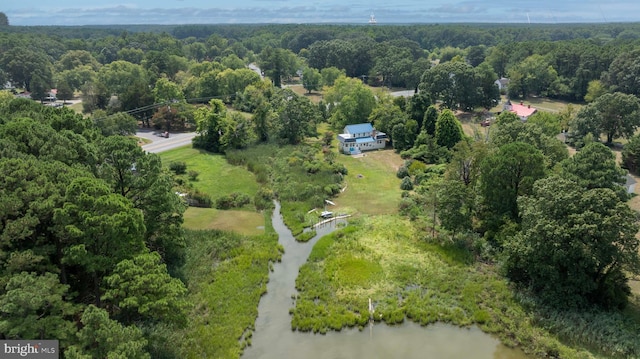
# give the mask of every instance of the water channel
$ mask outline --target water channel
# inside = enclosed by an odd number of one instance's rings
[[[278,202],[271,221],[285,250],[281,262],[275,264],[267,285],[267,292],[261,299],[251,346],[245,349],[243,359],[282,359],[293,358],[316,359],[369,358],[425,358],[524,359],[528,357],[520,351],[508,348],[500,344],[498,340],[484,333],[476,327],[462,328],[445,324],[436,324],[425,327],[406,321],[403,325],[390,326],[383,324],[376,324],[362,331],[351,329],[321,334],[295,332],[291,330],[289,310],[294,304],[292,297],[296,292],[295,282],[300,266],[305,263],[314,245],[319,238],[335,229],[335,224],[319,228],[315,237],[307,243],[298,243],[284,224],[280,212],[280,206]]]

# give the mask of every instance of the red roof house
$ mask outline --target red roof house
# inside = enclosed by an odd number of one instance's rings
[[[521,102],[520,104],[511,104],[509,100],[505,106],[505,110],[507,110],[511,112],[516,114],[522,121],[526,121],[527,120],[529,116],[533,115],[537,110],[536,108],[532,107],[529,105],[525,105]]]

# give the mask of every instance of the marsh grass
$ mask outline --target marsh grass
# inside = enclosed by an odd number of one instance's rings
[[[244,236],[236,233],[213,230],[186,231],[187,255],[185,270],[189,292],[189,297],[194,309],[190,316],[191,322],[184,331],[183,337],[188,338],[180,347],[184,358],[240,358],[243,349],[250,343],[260,297],[265,293],[270,264],[280,259],[282,252],[272,228],[267,228],[267,234],[256,236]]]
[[[394,324],[408,319],[424,325],[440,321],[461,326],[477,325],[484,331],[498,336],[505,345],[522,347],[528,353],[538,357],[593,358],[592,347],[599,347],[598,355],[614,357],[638,357],[637,330],[637,322],[625,320],[621,317],[607,321],[605,315],[585,317],[577,324],[570,324],[570,316],[561,316],[559,312],[552,319],[546,319],[539,313],[524,304],[522,299],[513,295],[514,291],[492,266],[476,262],[461,248],[452,245],[443,247],[425,242],[410,222],[397,216],[361,217],[349,226],[320,239],[312,251],[307,263],[301,267],[296,286],[299,292],[292,313],[292,329],[320,333],[352,326],[362,327],[369,322],[368,299],[371,298],[375,306],[374,320]],[[593,319],[596,327],[589,333],[580,327]]]
[[[257,180],[270,188],[281,203],[281,213],[285,223],[295,237],[300,240],[307,239],[303,233],[304,229],[310,226],[318,221],[318,214],[309,214],[310,209],[323,207],[325,199],[331,198],[339,192],[343,176],[337,171],[341,168],[338,164],[331,164],[322,157],[322,146],[316,139],[307,143],[295,146],[280,146],[273,144],[263,144],[240,151],[228,151],[227,156],[230,163],[244,167],[253,172]]]

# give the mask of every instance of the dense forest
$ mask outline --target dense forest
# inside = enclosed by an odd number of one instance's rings
[[[308,223],[308,208],[322,207],[326,198],[339,195],[347,171],[332,142],[345,125],[369,122],[388,135],[389,145],[405,161],[396,174],[403,190],[397,212],[410,221],[422,240],[465,253],[465,260],[495,267],[517,298],[508,303],[531,313],[527,320],[544,329],[553,340],[509,327],[510,316],[487,304],[481,318],[440,318],[460,324],[491,323],[502,337],[519,337],[514,344],[543,357],[639,357],[640,302],[629,286],[629,279],[640,273],[637,211],[630,209],[624,171],[610,148],[623,145],[620,164],[635,175],[640,171],[640,65],[640,24],[509,25],[435,24],[397,26],[298,25],[224,25],[76,27],[0,27],[0,84],[7,84],[0,97],[0,337],[8,339],[57,338],[67,358],[122,358],[183,357],[186,349],[169,341],[205,310],[192,301],[194,286],[184,274],[195,235],[181,227],[187,203],[177,193],[187,193],[190,203],[223,209],[248,206],[257,211],[269,210],[274,197],[281,201],[285,222],[300,240]],[[252,171],[261,189],[254,197],[235,193],[223,199],[189,186],[177,164],[163,165],[158,155],[145,153],[131,137],[141,126],[166,131],[195,130],[194,148],[225,156],[229,162]],[[525,121],[499,107],[505,96],[515,102],[540,97],[574,103],[559,112],[538,112]],[[253,266],[265,271],[253,283],[259,300],[268,263],[278,259],[276,244],[261,242],[271,246]],[[460,118],[466,116],[477,122],[491,116],[487,132],[464,133]],[[213,255],[229,259],[245,241],[230,236]],[[350,308],[350,318],[296,329],[315,330],[355,325],[356,308]],[[76,109],[44,106],[53,88],[60,101],[82,100]],[[292,90],[292,84],[301,85],[307,93],[323,93],[317,102]],[[388,88],[414,91],[410,97],[390,97]],[[577,329],[587,317],[599,330]],[[249,321],[239,331],[251,330],[255,314],[248,308]],[[292,312],[298,323],[305,323],[303,309]],[[495,81],[507,77],[509,87],[500,90]],[[404,317],[416,308],[393,308]],[[566,143],[579,151],[571,157]],[[236,352],[241,338],[231,338]]]

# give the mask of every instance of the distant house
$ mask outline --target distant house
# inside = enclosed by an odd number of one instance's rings
[[[525,105],[521,102],[518,104],[513,104],[508,100],[504,107],[504,111],[509,111],[516,114],[522,121],[528,121],[526,120],[538,110],[530,105]]]
[[[504,90],[505,92],[507,89],[508,84],[510,79],[502,77],[494,82],[498,87],[499,90],[502,91]]]
[[[47,101],[57,101],[57,89],[51,89],[50,91],[46,93],[44,100]]]
[[[343,133],[338,135],[339,144],[339,148],[341,152],[352,155],[359,154],[364,151],[386,148],[387,135],[385,133],[377,131],[370,123],[362,123],[360,124],[348,125],[344,128]]]

